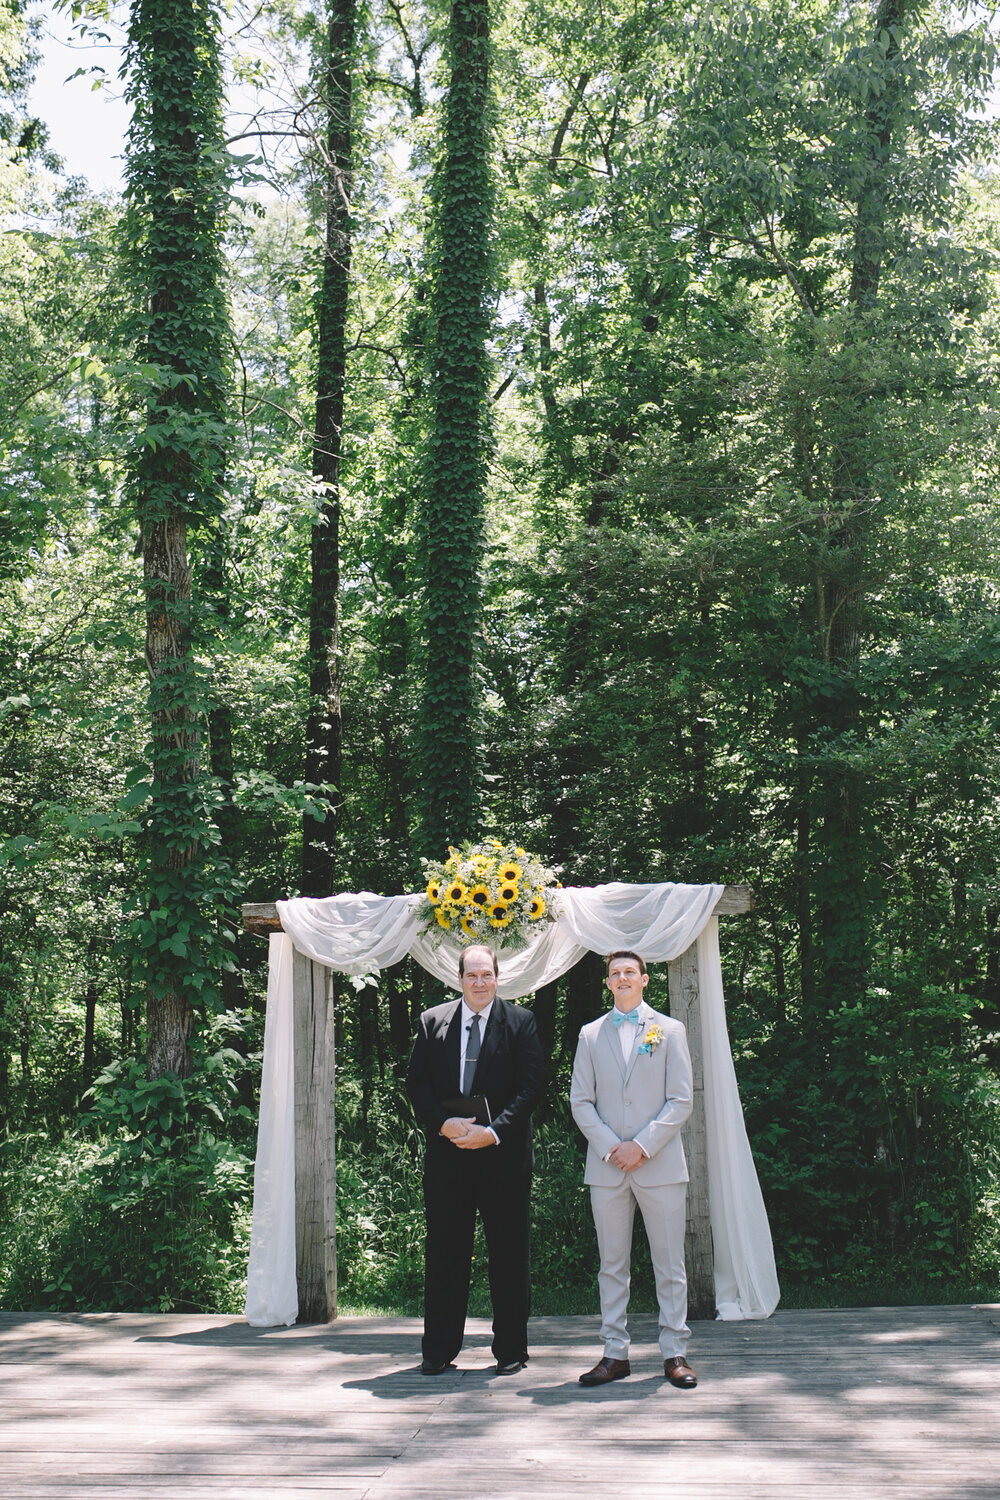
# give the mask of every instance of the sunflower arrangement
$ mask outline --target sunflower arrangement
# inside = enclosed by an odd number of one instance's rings
[[[557,913],[557,892],[561,887],[553,871],[521,846],[489,840],[477,844],[465,843],[459,848],[450,847],[448,857],[443,863],[423,860],[427,882],[420,913],[426,931],[442,940],[448,934],[462,941],[484,942],[497,951],[515,951],[526,946],[530,932],[540,922],[552,921]]]

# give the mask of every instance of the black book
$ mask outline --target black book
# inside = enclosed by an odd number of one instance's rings
[[[449,1117],[469,1118],[474,1116],[476,1124],[483,1126],[489,1125],[492,1118],[486,1096],[459,1096],[441,1101],[442,1106],[447,1112]]]

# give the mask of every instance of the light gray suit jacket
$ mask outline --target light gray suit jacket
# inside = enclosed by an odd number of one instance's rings
[[[632,1174],[638,1182],[652,1186],[688,1182],[688,1172],[679,1130],[692,1111],[692,1070],[684,1025],[655,1011],[642,1000],[639,1007],[638,1039],[626,1068],[619,1035],[609,1013],[582,1028],[574,1063],[570,1099],[574,1119],[589,1142],[584,1183],[596,1186],[614,1186],[622,1182],[622,1171],[602,1158],[620,1142],[636,1140],[650,1156]],[[638,1050],[652,1026],[659,1026],[664,1038],[646,1055]]]

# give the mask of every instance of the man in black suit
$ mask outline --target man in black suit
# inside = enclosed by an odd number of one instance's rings
[[[469,1291],[476,1212],[480,1214],[486,1239],[493,1318],[493,1348],[498,1374],[516,1374],[528,1360],[527,1327],[530,1299],[529,1207],[532,1160],[530,1115],[543,1090],[543,1056],[533,1015],[521,1006],[496,998],[498,968],[496,956],[484,946],[468,946],[458,958],[463,997],[429,1009],[421,1017],[406,1077],[407,1090],[426,1132],[424,1191],[426,1223],[424,1328],[421,1371],[431,1376],[449,1369],[462,1346]],[[489,1125],[477,1124],[473,1113],[456,1107],[458,1097],[485,1097],[489,1111]]]

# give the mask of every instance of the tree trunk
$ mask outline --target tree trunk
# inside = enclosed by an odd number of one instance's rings
[[[824,727],[829,754],[821,795],[820,856],[816,866],[823,879],[818,923],[823,950],[824,1006],[835,1008],[862,1000],[868,984],[870,932],[874,899],[874,856],[867,837],[867,784],[846,746],[860,734],[862,709],[858,681],[868,593],[866,553],[872,521],[872,481],[867,450],[866,392],[855,397],[855,425],[849,444],[843,445],[834,482],[834,503],[839,519],[826,540],[827,568],[818,624],[819,649],[829,670],[830,693]],[[886,202],[902,80],[897,64],[909,0],[880,0],[874,19],[873,43],[884,53],[881,87],[870,89],[865,114],[865,159],[858,193],[849,298],[857,314],[850,341],[860,360],[863,343],[879,336],[867,316],[876,306],[886,242]]]
[[[145,909],[133,929],[146,959],[148,1077],[190,1071],[188,1044],[196,1015],[216,987],[221,963],[217,927],[226,883],[218,867],[215,832],[201,775],[201,732],[206,706],[198,677],[191,632],[191,570],[188,559],[188,528],[213,523],[221,510],[225,443],[226,354],[228,329],[220,230],[227,202],[221,123],[221,77],[216,0],[131,0],[127,48],[128,96],[134,106],[127,164],[128,189],[123,264],[136,305],[135,340],[145,378],[145,421],[130,454],[129,488],[141,527],[152,742]]]
[[[532,1009],[543,1050],[546,1056],[552,1056],[555,1042],[556,1015],[559,987],[557,980],[538,989],[535,993]]]
[[[815,992],[813,920],[811,897],[811,810],[809,777],[804,762],[806,746],[804,731],[797,736],[795,789],[796,847],[794,860],[800,989],[802,1004],[808,1011],[813,1006]]]
[[[895,66],[900,55],[901,32],[909,9],[913,9],[912,0],[880,0],[874,19],[874,40],[878,45],[884,37],[884,88],[870,91],[865,115],[868,161],[862,188],[858,198],[851,280],[849,296],[851,302],[860,309],[873,305],[877,296],[885,250],[885,223],[887,178],[894,137],[895,115],[900,95],[900,82]]]
[[[599,1014],[603,1007],[604,996],[605,966],[599,954],[588,952],[569,970],[563,1040],[562,1055],[572,1057],[575,1051],[581,1027]]]
[[[85,1011],[83,1053],[79,1091],[81,1095],[88,1089],[95,1076],[95,1033],[96,1013],[99,991],[98,976],[96,972],[98,944],[96,936],[92,936],[87,945],[88,965],[87,986],[85,994]]]
[[[312,471],[321,488],[322,502],[311,536],[311,580],[309,640],[310,702],[306,736],[306,780],[327,787],[331,806],[323,823],[307,813],[303,820],[303,892],[314,897],[329,894],[335,885],[335,843],[340,815],[343,742],[341,703],[340,628],[340,481],[347,361],[347,329],[351,255],[352,137],[352,73],[356,23],[356,0],[332,0],[329,23],[325,95],[327,118],[325,157],[326,231],[319,300],[316,415]]]
[[[143,523],[142,533],[146,608],[146,661],[151,683],[154,782],[160,789],[157,811],[161,825],[169,831],[174,807],[182,818],[188,793],[199,771],[200,733],[192,702],[195,694],[191,680],[193,664],[190,637],[191,574],[187,558],[187,524],[182,514],[174,512],[166,521]],[[190,998],[176,982],[176,967],[167,963],[150,974],[147,990],[147,1075],[152,1079],[172,1072],[184,1077],[191,1071],[188,1044],[194,1026],[194,1010]],[[156,839],[150,857],[153,886],[176,892],[195,853],[190,842],[174,845],[168,835]]]
[[[476,640],[480,626],[487,441],[486,416],[489,393],[488,304],[493,191],[489,160],[492,128],[489,74],[489,0],[452,0],[448,37],[451,74],[445,105],[444,160],[436,186],[436,242],[432,303],[431,435],[425,495],[420,517],[424,585],[422,608],[425,654],[419,725],[421,820],[419,837],[425,855],[441,857],[448,844],[475,835],[479,812],[479,689],[476,673]]]
[[[386,971],[385,978],[386,986],[390,1044],[394,1052],[400,1057],[408,1052],[411,1041],[411,1035],[406,993],[401,986],[402,968],[398,965]]]
[[[13,1038],[11,996],[13,989],[10,970],[7,963],[3,933],[0,929],[0,1132],[7,1132],[10,1115],[10,1060]]]

